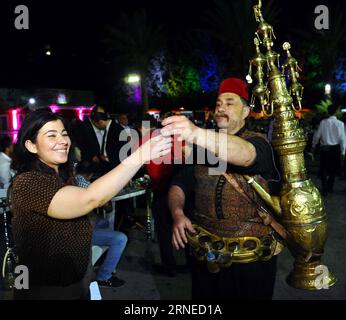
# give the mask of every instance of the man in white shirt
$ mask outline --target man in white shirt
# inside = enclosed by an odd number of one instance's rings
[[[315,132],[312,143],[312,149],[314,150],[319,141],[321,146],[320,161],[320,172],[322,183],[322,195],[326,196],[329,192],[333,192],[335,175],[340,173],[341,164],[345,156],[345,150],[346,146],[344,128],[344,123],[337,119],[335,115],[339,107],[338,105],[334,104],[328,108],[329,118],[322,120],[317,131]]]
[[[8,188],[11,181],[11,178],[15,175],[14,171],[10,168],[12,160],[11,158],[13,151],[13,144],[9,136],[5,135],[7,136],[2,136],[0,139],[0,188],[8,189],[6,188]]]

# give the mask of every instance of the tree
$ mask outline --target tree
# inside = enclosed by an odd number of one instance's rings
[[[109,35],[106,41],[114,51],[116,55],[116,58],[130,68],[137,71],[139,73],[142,93],[142,102],[145,110],[147,110],[149,106],[149,102],[147,86],[147,72],[150,60],[162,47],[164,43],[164,39],[162,33],[162,25],[154,25],[149,21],[145,9],[134,13],[132,16],[124,13],[116,20],[118,22],[113,26],[108,27]]]
[[[165,55],[163,51],[159,51],[151,60],[148,69],[147,86],[149,95],[151,96],[160,97],[167,92],[164,84],[164,80],[166,75],[167,69],[167,64]]]
[[[232,74],[239,76],[245,76],[248,70],[249,64],[249,60],[252,56],[253,52],[253,40],[258,24],[255,19],[253,9],[253,0],[235,0],[231,1],[221,0],[214,0],[216,10],[207,12],[204,18],[207,29],[204,31],[210,33],[213,38],[221,45],[222,51],[228,64]],[[273,0],[268,0],[263,8],[263,18],[270,23],[274,23],[279,11],[273,3]]]
[[[312,86],[316,86],[323,90],[325,83],[336,84],[336,72],[338,68],[343,67],[342,60],[346,57],[342,57],[341,54],[344,44],[346,28],[343,9],[340,5],[335,7],[329,12],[331,13],[329,30],[318,30],[312,27],[315,24],[310,24],[310,28],[295,30],[296,33],[305,49],[306,65],[307,72],[306,70],[307,83]]]

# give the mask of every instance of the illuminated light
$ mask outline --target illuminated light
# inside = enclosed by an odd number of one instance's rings
[[[37,101],[33,98],[30,98],[29,100],[29,104],[35,104],[36,102]]]
[[[248,74],[246,77],[246,81],[250,84],[253,82],[252,77]]]
[[[78,118],[81,122],[82,121],[84,120],[84,108],[82,107],[80,107],[76,109],[78,114]]]
[[[184,93],[189,93],[192,91],[191,90],[196,92],[200,90],[201,89],[200,85],[200,81],[198,73],[196,69],[192,67],[188,67],[186,70],[185,76],[185,80],[182,87]]]
[[[131,74],[126,78],[126,82],[130,84],[133,83],[139,83],[140,81],[140,76],[136,74]]]
[[[54,113],[58,112],[59,108],[57,105],[50,105],[49,107],[53,113]]]
[[[172,72],[166,82],[166,89],[168,96],[173,97],[177,97],[185,94],[189,94],[192,92],[199,92],[201,89],[201,83],[200,79],[199,74],[195,68],[188,66],[182,65]],[[207,91],[208,85],[204,78],[202,85],[206,87],[202,88],[202,89]]]
[[[69,107],[54,105],[50,105],[49,107],[51,111],[51,112],[56,113],[60,111],[67,110],[68,110],[76,112],[76,116],[80,121],[84,121],[84,120],[86,116],[90,116],[91,110],[92,112],[93,107],[83,106],[73,107]]]
[[[136,104],[141,104],[142,100],[142,97],[141,88],[139,85],[135,87],[134,90],[133,94],[132,99]]]
[[[83,122],[86,115],[90,115],[91,111],[92,111],[93,107],[87,107],[81,106],[77,108],[76,107],[78,119]]]
[[[342,114],[343,113],[346,113],[346,109],[341,109]]]
[[[330,95],[331,93],[331,85],[330,84],[326,84],[325,87],[325,93],[326,95]]]
[[[128,85],[127,87],[128,93],[128,100],[137,104],[141,104],[142,100],[142,93],[140,81],[140,76],[136,74],[129,74],[127,78],[125,80]]]
[[[13,134],[12,142],[15,143],[17,142],[18,134],[19,133],[14,133],[16,134]]]
[[[18,123],[17,114],[17,110],[12,110],[12,127],[14,130],[18,130]]]
[[[67,102],[65,94],[59,94],[58,97],[58,104],[66,104]]]
[[[221,80],[219,76],[219,63],[218,59],[216,55],[212,53],[207,53],[203,55],[202,54],[203,66],[199,71],[198,74],[201,89],[206,92],[212,92],[216,91]]]
[[[340,59],[337,69],[335,72],[336,85],[337,89],[343,92],[345,92],[346,90],[346,71],[344,68],[344,64],[345,66],[346,59],[342,58],[344,59]]]
[[[78,119],[82,121],[84,121],[85,117],[86,116],[90,116],[91,112],[93,108],[94,107],[86,107],[82,106],[77,108],[78,114]]]
[[[180,110],[184,110],[184,107],[181,107]]]
[[[147,110],[146,114],[147,113],[151,115],[160,114],[161,112],[161,110],[153,108],[154,109],[152,109]]]
[[[52,55],[51,54],[51,50],[50,52],[49,50],[44,53],[48,56]]]

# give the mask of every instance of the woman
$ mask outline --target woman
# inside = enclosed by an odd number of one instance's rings
[[[171,145],[170,140],[161,136],[155,138],[144,144],[118,166],[108,173],[95,181],[86,189],[70,185],[65,182],[71,177],[71,161],[69,161],[69,153],[71,142],[61,117],[48,111],[36,111],[27,115],[19,132],[18,141],[15,147],[13,162],[13,167],[17,172],[10,190],[10,197],[13,215],[13,229],[15,242],[19,259],[19,264],[27,266],[29,271],[29,290],[15,290],[15,298],[22,299],[80,299],[87,298],[90,276],[90,256],[92,229],[86,216],[92,210],[105,204],[120,191],[143,164],[151,159],[157,158],[170,152]]]

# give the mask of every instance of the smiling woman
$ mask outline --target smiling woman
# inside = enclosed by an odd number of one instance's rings
[[[86,189],[67,184],[72,176],[72,162],[69,158],[69,151],[71,142],[64,125],[63,119],[59,116],[47,111],[36,111],[29,114],[24,120],[18,136],[18,141],[15,147],[13,162],[13,167],[17,172],[10,187],[10,199],[13,216],[13,233],[20,264],[26,266],[29,271],[29,290],[15,290],[15,299],[84,299],[88,297],[91,269],[90,257],[92,229],[86,215],[94,209],[106,203],[122,189],[145,162],[164,155],[170,152],[171,144],[169,139],[158,136],[145,143],[118,166],[108,173],[95,181]]]
[[[47,165],[52,168],[57,172],[59,165],[67,162],[69,149],[71,145],[71,141],[69,137],[62,121],[61,120],[57,120],[46,123],[39,131],[37,137],[36,144],[29,140],[25,140],[25,147],[32,153],[37,155],[38,159]]]

